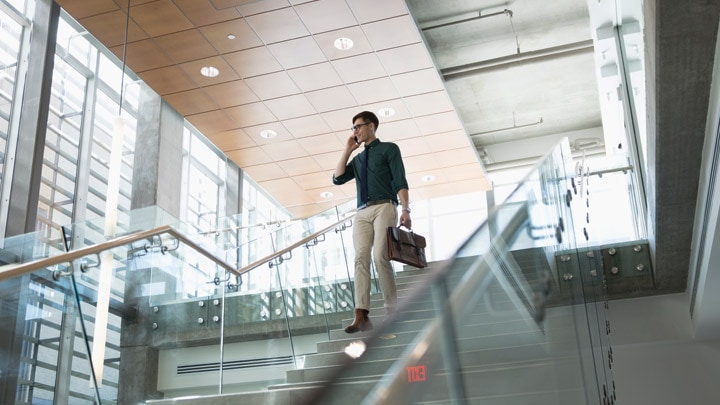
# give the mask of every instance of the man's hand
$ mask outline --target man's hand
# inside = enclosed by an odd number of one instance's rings
[[[359,148],[360,144],[356,142],[356,138],[353,134],[347,139],[346,144],[346,151],[350,152],[350,153]]]
[[[410,217],[410,213],[406,211],[402,211],[401,213],[400,220],[400,225],[404,226],[409,229],[411,229],[412,225],[412,221]]]

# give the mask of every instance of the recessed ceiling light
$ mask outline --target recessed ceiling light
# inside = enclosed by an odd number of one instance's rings
[[[351,49],[354,45],[354,43],[351,39],[343,37],[339,38],[334,41],[334,45],[337,49],[342,50],[347,50]]]
[[[232,40],[233,40],[237,37],[233,34],[228,34],[227,37],[227,39]]]
[[[211,77],[216,77],[219,75],[219,71],[216,67],[210,66],[204,66],[206,67],[202,67],[200,71],[203,76],[213,78]]]
[[[260,132],[260,136],[266,139],[271,139],[276,137],[277,135],[277,133],[275,131],[271,130],[267,129],[269,130],[263,130]]]
[[[333,193],[328,191],[325,191],[320,194],[320,195],[322,198],[327,199],[333,197],[334,194]]]
[[[424,182],[431,182],[435,180],[435,176],[431,175],[427,175],[425,176],[424,176],[420,179]]]
[[[396,114],[394,109],[389,107],[386,107],[379,110],[378,111],[378,115],[380,115],[382,117],[390,117]]]

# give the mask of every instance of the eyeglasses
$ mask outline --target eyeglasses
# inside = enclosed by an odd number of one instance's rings
[[[363,126],[371,124],[370,123],[369,121],[368,123],[364,123],[355,125],[351,127],[351,131],[354,132],[358,130]]]

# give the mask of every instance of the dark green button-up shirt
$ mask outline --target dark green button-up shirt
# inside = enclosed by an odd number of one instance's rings
[[[389,142],[382,142],[378,139],[366,146],[364,151],[354,157],[346,166],[345,173],[337,177],[333,177],[333,184],[340,185],[357,178],[356,184],[357,196],[357,206],[363,205],[360,199],[360,181],[363,155],[369,151],[368,168],[368,196],[370,201],[377,200],[390,199],[397,203],[397,194],[400,189],[408,189],[404,166],[399,148],[396,144]]]

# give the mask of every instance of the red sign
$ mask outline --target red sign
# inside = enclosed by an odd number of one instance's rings
[[[426,380],[426,365],[419,365],[421,366],[407,367],[407,374],[408,382],[417,382]]]

